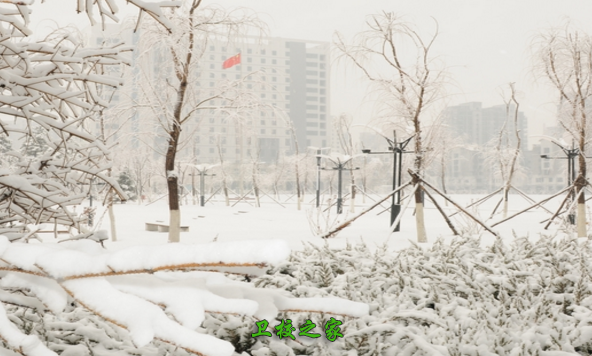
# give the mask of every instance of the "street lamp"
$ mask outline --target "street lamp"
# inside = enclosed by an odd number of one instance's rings
[[[362,149],[362,153],[367,154],[393,154],[393,171],[392,190],[397,189],[401,183],[402,161],[402,153],[411,153],[414,151],[405,151],[404,149],[409,143],[413,136],[401,142],[397,142],[396,131],[393,131],[393,140],[385,137],[389,145],[388,150],[389,152],[373,152],[369,149]],[[392,226],[400,212],[401,206],[400,204],[401,200],[401,192],[397,191],[392,197],[390,226]],[[393,231],[400,231],[400,222],[399,222]]]
[[[310,146],[309,149],[312,149],[317,151],[317,172],[316,193],[316,207],[318,208],[320,205],[320,198],[321,176],[321,156],[322,150],[330,149],[330,147],[319,148]]]
[[[359,167],[351,168],[345,168],[345,165],[350,162],[354,158],[358,156],[353,156],[333,157],[322,155],[317,155],[318,158],[322,157],[326,158],[336,165],[330,169],[338,171],[338,189],[337,210],[337,214],[342,214],[342,173],[345,169],[351,171],[360,169]],[[329,170],[326,168],[321,168],[324,170]]]
[[[207,174],[207,171],[212,168],[216,166],[217,166],[217,164],[215,165],[193,165],[194,168],[198,171],[200,178],[200,206],[204,207],[205,203],[205,194],[204,196],[205,188],[205,176],[215,176],[215,174]]]
[[[568,159],[568,168],[567,175],[568,187],[572,185],[575,180],[575,159],[579,154],[579,148],[573,148],[573,142],[571,150],[560,145],[555,142],[552,142],[557,145],[563,150],[567,157],[550,157],[547,155],[539,155],[543,159]],[[575,213],[568,213],[568,219],[571,225],[575,225]],[[575,193],[573,189],[570,191],[571,201],[575,200]]]

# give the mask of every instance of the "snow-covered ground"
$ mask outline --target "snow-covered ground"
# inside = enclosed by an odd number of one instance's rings
[[[400,249],[410,246],[409,240],[416,240],[416,229],[412,204],[405,213],[401,225],[401,231],[389,234],[390,212],[384,210],[391,204],[386,202],[358,219],[334,237],[324,240],[314,235],[309,220],[320,221],[320,225],[325,226],[326,210],[319,219],[310,201],[314,199],[314,195],[307,195],[301,211],[297,210],[294,199],[284,202],[287,197],[280,199],[281,205],[264,198],[260,208],[254,207],[254,201],[240,202],[233,207],[226,207],[223,201],[218,200],[210,201],[203,207],[192,205],[181,206],[183,224],[189,226],[189,232],[181,233],[181,241],[188,243],[203,243],[215,240],[224,241],[263,239],[282,239],[288,242],[293,250],[301,250],[304,242],[311,242],[317,244],[329,243],[330,247],[341,248],[348,242],[355,242],[363,239],[370,247],[382,245],[386,242],[390,249]],[[149,204],[131,203],[114,205],[118,242],[107,242],[106,246],[117,249],[136,244],[158,244],[167,242],[167,233],[146,231],[145,222],[168,221],[168,209],[165,199]],[[513,239],[514,233],[518,236],[529,236],[535,240],[540,233],[551,234],[561,228],[560,218],[545,231],[540,222],[552,216],[546,210],[537,207],[493,228],[505,239]],[[452,234],[445,221],[431,202],[426,203],[426,223],[429,245],[441,237],[447,239],[451,238]],[[489,225],[501,219],[501,205],[492,219],[487,220],[501,196],[497,195],[479,205],[477,211],[469,209]],[[486,243],[494,238],[461,213],[453,217],[453,221],[458,230],[472,231],[483,236],[482,241]],[[509,216],[532,204],[520,196],[511,194]],[[373,202],[368,197],[364,203],[359,197],[353,214],[349,212],[349,201],[344,204],[342,218],[349,218],[357,214]],[[465,206],[483,197],[479,195],[452,195],[453,200]],[[97,215],[98,229],[110,230],[110,223],[106,213],[101,219],[102,212],[99,208]],[[543,206],[553,212],[561,202],[561,195]],[[452,204],[445,205],[441,200],[440,205],[450,214],[456,211]],[[334,221],[336,207],[331,207],[329,221]],[[530,197],[538,202],[548,197],[534,195]],[[51,234],[45,234],[44,239],[48,241],[54,240]]]

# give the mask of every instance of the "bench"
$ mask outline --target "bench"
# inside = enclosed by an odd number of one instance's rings
[[[146,231],[148,231],[169,232],[169,226],[168,224],[163,222],[157,221],[158,222],[150,223],[146,222],[145,224],[146,228]],[[185,225],[186,226],[182,225],[180,227],[180,232],[189,232],[189,226]]]

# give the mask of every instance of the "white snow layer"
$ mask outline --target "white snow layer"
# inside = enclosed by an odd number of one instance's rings
[[[13,324],[9,320],[3,305],[0,302],[0,335],[8,344],[16,350],[20,350],[24,354],[30,356],[57,356],[57,354],[49,349],[41,342],[37,336],[33,335],[27,335],[23,333]]]
[[[211,336],[198,333],[173,321],[156,305],[138,297],[124,293],[114,288],[105,278],[97,277],[84,279],[71,280],[63,282],[64,287],[69,291],[88,308],[108,319],[127,328],[135,345],[139,347],[146,345],[154,338],[170,341],[178,346],[210,356],[231,356],[235,348],[229,343]]]
[[[12,257],[8,262],[24,269],[36,270],[35,264],[54,278],[64,278],[97,274],[121,273],[137,271],[154,271],[178,266],[264,264],[274,264],[284,260],[290,255],[290,249],[286,242],[279,240],[266,240],[264,241],[215,242],[205,244],[171,244],[152,246],[135,246],[111,253],[91,256],[81,251],[75,251],[68,249],[57,250],[52,253],[43,245],[29,253],[30,257],[23,262],[17,258],[17,253],[11,253],[17,244],[8,246],[3,256],[7,254]]]
[[[205,319],[205,312],[231,313],[267,319],[276,317],[279,310],[294,310],[313,311],[354,316],[367,316],[370,309],[367,304],[336,298],[292,298],[288,292],[280,289],[258,288],[249,283],[237,281],[215,272],[201,271],[179,272],[185,268],[231,266],[263,266],[280,263],[290,256],[290,249],[285,241],[271,240],[228,242],[215,242],[204,244],[170,244],[154,246],[135,246],[113,252],[101,248],[92,241],[72,241],[60,244],[39,244],[9,243],[7,238],[0,235],[0,258],[9,270],[0,280],[0,287],[28,289],[48,309],[57,315],[66,308],[69,294],[85,307],[114,323],[128,329],[135,345],[141,347],[156,338],[207,356],[229,356],[235,351],[231,343],[195,331]],[[23,345],[15,335],[10,345]],[[14,330],[5,325],[9,339]],[[22,299],[20,304],[30,305],[30,299]],[[6,300],[7,296],[2,294],[0,300]],[[47,355],[27,353],[28,356]],[[34,341],[27,339],[34,349]],[[36,309],[44,308],[37,303]]]

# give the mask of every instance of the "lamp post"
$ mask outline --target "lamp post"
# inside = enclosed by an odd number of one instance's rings
[[[338,171],[338,189],[337,210],[337,214],[342,214],[342,172],[345,170],[353,171],[359,169],[359,167],[351,168],[347,168],[344,166],[357,156],[345,156],[341,158],[337,157],[333,157],[318,155],[319,158],[323,156],[335,164],[335,166],[330,169]],[[325,168],[320,168],[324,170],[330,170]]]
[[[194,167],[197,171],[199,173],[200,179],[200,206],[204,207],[205,203],[205,194],[204,196],[205,188],[205,177],[208,176],[215,176],[215,174],[207,174],[207,171],[217,165],[194,165]]]
[[[329,149],[331,148],[329,147],[325,147],[323,148],[313,147],[312,146],[307,148],[311,149],[316,150],[317,156],[316,154],[317,164],[317,170],[316,191],[316,207],[318,208],[320,205],[320,201],[321,179],[321,156],[322,150]]]
[[[559,146],[563,151],[566,155],[566,157],[550,157],[547,155],[540,155],[541,158],[546,159],[567,159],[568,161],[567,179],[568,183],[568,187],[574,183],[575,179],[575,159],[580,153],[579,148],[574,148],[573,142],[571,149],[566,148],[554,142],[552,142]],[[575,214],[569,212],[568,217],[570,224],[575,225]],[[573,189],[570,191],[571,200],[575,199],[575,193]],[[585,158],[590,158],[589,156]]]
[[[405,151],[404,149],[409,143],[413,136],[401,142],[397,142],[396,131],[393,131],[393,139],[385,138],[389,144],[388,151],[390,152],[373,152],[369,149],[363,149],[361,153],[368,154],[393,154],[393,169],[392,190],[397,189],[401,183],[402,161],[402,153],[411,153],[414,151]],[[400,212],[401,206],[401,192],[397,191],[392,197],[390,226],[392,226]],[[400,231],[400,222],[399,222],[393,231]]]

